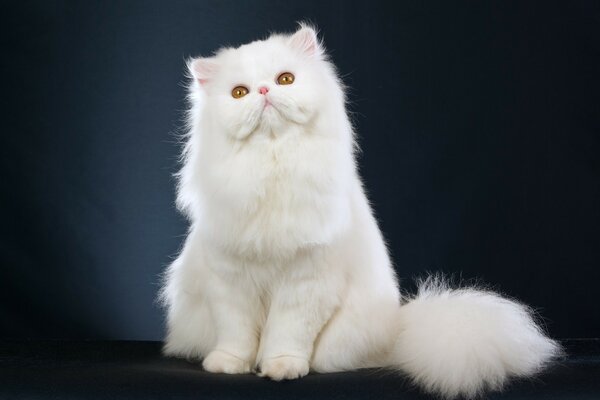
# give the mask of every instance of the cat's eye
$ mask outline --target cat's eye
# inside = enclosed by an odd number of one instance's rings
[[[231,93],[232,97],[236,98],[237,99],[243,97],[248,94],[249,91],[248,88],[247,88],[243,86],[238,86],[234,88]]]
[[[283,72],[285,73],[280,74],[277,79],[277,83],[280,85],[288,85],[293,83],[295,79],[295,77],[292,73],[288,72]]]

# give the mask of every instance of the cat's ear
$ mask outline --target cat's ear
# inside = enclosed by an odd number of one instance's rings
[[[194,79],[203,85],[211,79],[217,72],[219,67],[218,64],[214,58],[196,58],[194,59],[190,59],[187,64],[190,72]]]
[[[299,28],[289,39],[289,46],[310,57],[320,57],[323,53],[323,48],[318,38],[316,30],[312,27],[304,23],[300,23]]]

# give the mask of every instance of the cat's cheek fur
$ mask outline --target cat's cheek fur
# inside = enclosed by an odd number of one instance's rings
[[[168,307],[168,332],[164,349],[167,355],[203,359],[206,371],[244,374],[250,370],[275,380],[302,378],[311,369],[322,373],[372,367],[384,367],[401,371],[426,390],[445,397],[474,397],[486,389],[500,389],[510,376],[532,376],[561,351],[558,345],[543,334],[527,307],[493,293],[470,288],[453,290],[438,281],[425,282],[419,295],[402,305],[396,277],[382,236],[355,167],[353,133],[345,108],[343,89],[313,30],[305,26],[292,36],[278,35],[234,49],[221,50],[215,57],[191,63],[195,80],[191,87],[190,129],[184,152],[184,165],[180,173],[177,203],[192,222],[184,247],[167,272],[161,298]],[[256,118],[261,94],[256,93],[257,85],[272,81],[279,72],[290,69],[298,76],[295,89],[273,87],[273,101],[282,108],[282,118],[267,122]],[[240,81],[253,92],[239,102],[226,97]]]

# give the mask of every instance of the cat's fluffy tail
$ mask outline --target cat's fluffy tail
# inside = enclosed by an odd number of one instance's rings
[[[532,312],[525,306],[489,291],[470,288],[450,289],[442,278],[430,278],[421,284],[418,294],[400,307],[400,330],[394,350],[392,365],[410,376],[413,382],[427,391],[445,398],[465,397],[474,398],[486,390],[500,390],[510,376],[524,377],[532,375],[539,371],[551,360],[561,353],[560,346],[545,335],[532,316]]]

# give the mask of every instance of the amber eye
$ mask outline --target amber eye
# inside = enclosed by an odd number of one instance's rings
[[[277,79],[277,83],[281,85],[288,85],[293,83],[295,79],[294,75],[292,73],[288,72],[285,72],[280,75],[279,75]]]
[[[242,97],[248,94],[248,90],[246,87],[242,86],[238,86],[234,88],[231,93],[232,97],[233,97],[237,99]]]

